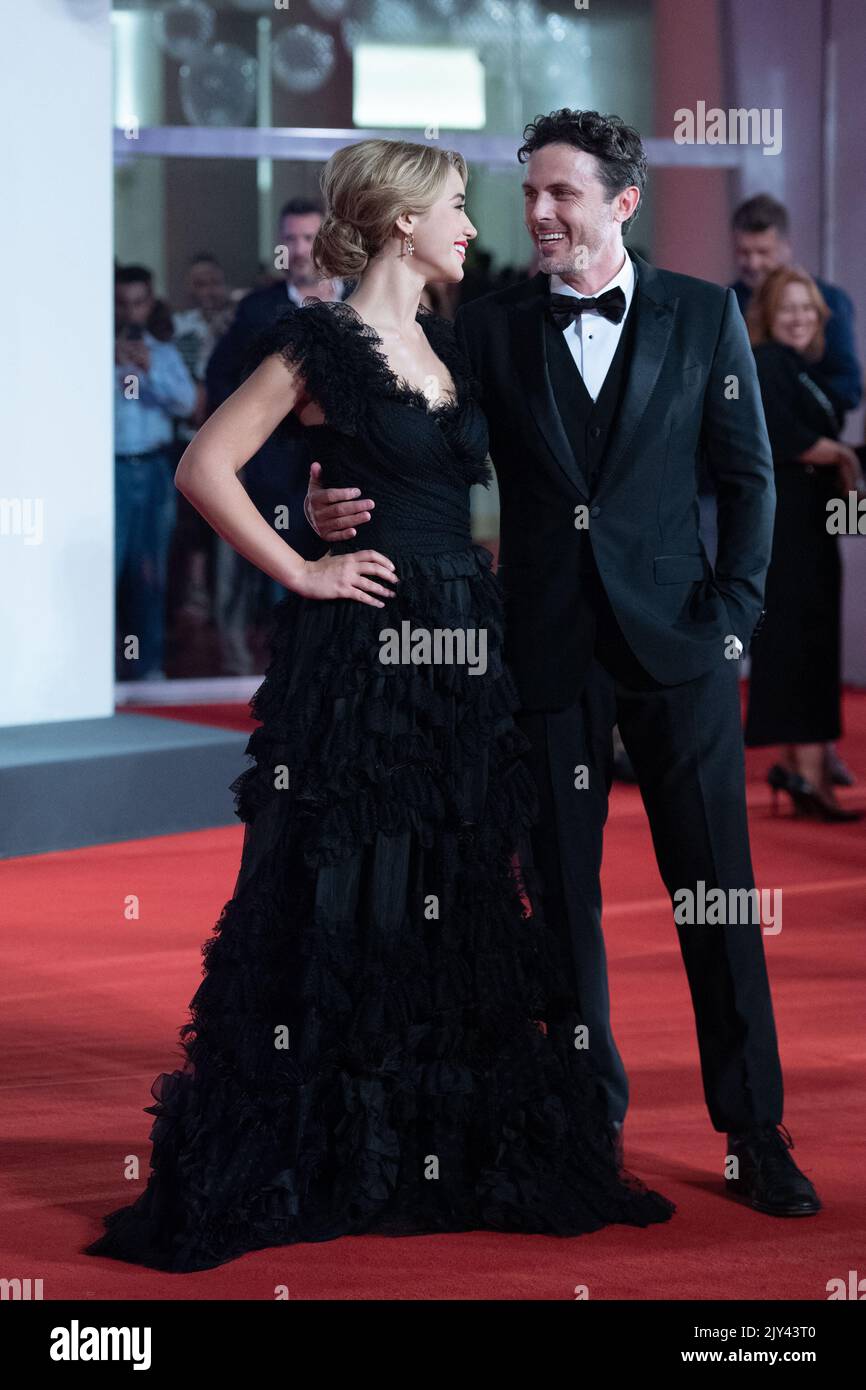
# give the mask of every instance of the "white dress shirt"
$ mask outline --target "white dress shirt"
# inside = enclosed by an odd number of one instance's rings
[[[617,286],[623,290],[625,297],[625,312],[620,323],[613,323],[595,310],[587,310],[563,329],[565,339],[591,398],[596,400],[603,384],[618,345],[634,293],[635,277],[634,266],[627,253],[622,266],[615,276],[592,296],[583,295],[554,274],[550,276],[550,294],[573,295],[577,298],[595,298]]]

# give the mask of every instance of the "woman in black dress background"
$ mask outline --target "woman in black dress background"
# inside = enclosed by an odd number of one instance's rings
[[[782,268],[772,273],[751,302],[748,318],[775,467],[777,502],[772,556],[766,586],[764,623],[753,641],[746,737],[747,746],[780,745],[780,757],[767,776],[772,788],[788,792],[800,812],[825,820],[857,819],[857,813],[842,809],[835,798],[828,748],[841,734],[840,616],[841,572],[838,538],[827,529],[827,502],[857,487],[863,479],[855,452],[837,440],[841,424],[832,403],[809,374],[809,367],[822,357],[828,309],[812,277],[797,268]]]

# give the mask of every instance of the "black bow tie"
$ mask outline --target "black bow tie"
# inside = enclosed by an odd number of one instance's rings
[[[626,303],[625,295],[621,287],[614,287],[596,298],[590,297],[580,298],[576,296],[551,293],[549,297],[549,310],[553,321],[560,329],[564,329],[584,312],[594,310],[613,323],[620,323],[625,313]]]

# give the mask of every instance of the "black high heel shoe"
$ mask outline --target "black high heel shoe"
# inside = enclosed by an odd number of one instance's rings
[[[813,784],[799,774],[788,770],[779,764],[775,764],[768,770],[767,781],[773,793],[772,805],[773,813],[777,813],[777,797],[780,790],[784,791],[790,796],[797,815],[830,822],[854,822],[862,819],[862,813],[833,805],[824,800]]]
[[[835,785],[846,786],[854,786],[857,780],[851,770],[840,757],[834,749],[828,748],[826,756],[826,766],[830,781]]]

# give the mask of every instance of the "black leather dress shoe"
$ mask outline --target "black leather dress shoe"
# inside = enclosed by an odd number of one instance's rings
[[[728,1135],[728,1154],[737,1157],[739,1165],[738,1177],[725,1180],[730,1195],[747,1202],[757,1211],[778,1216],[805,1216],[818,1213],[822,1205],[810,1180],[798,1168],[788,1152],[795,1146],[786,1127],[770,1125],[744,1133]]]

